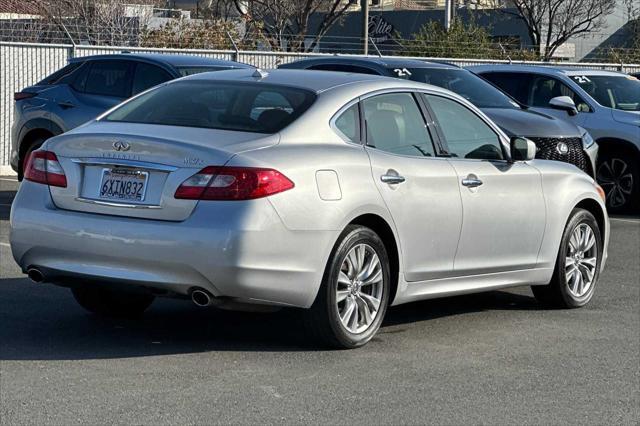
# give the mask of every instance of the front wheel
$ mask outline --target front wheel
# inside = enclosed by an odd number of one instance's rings
[[[599,275],[602,253],[602,238],[598,224],[594,216],[589,212],[583,209],[574,209],[564,231],[553,277],[550,283],[545,286],[532,286],[533,293],[537,300],[546,305],[561,308],[576,308],[586,305],[592,298]]]
[[[333,250],[324,274],[322,285],[314,303],[307,313],[306,324],[311,334],[323,343],[336,348],[355,348],[366,344],[377,332],[384,318],[389,300],[390,286],[390,270],[388,257],[384,244],[377,234],[367,227],[350,225],[343,232]]]
[[[121,292],[99,287],[86,286],[72,288],[72,293],[75,299],[83,308],[92,313],[112,317],[123,317],[128,318],[141,316],[153,301],[155,297],[151,295]]]

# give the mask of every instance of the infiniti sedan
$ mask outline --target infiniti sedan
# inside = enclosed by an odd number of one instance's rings
[[[416,300],[530,284],[536,297],[545,304],[571,309],[589,303],[606,259],[609,229],[602,190],[588,175],[565,163],[534,159],[536,145],[524,138],[509,139],[487,116],[463,98],[440,88],[414,82],[359,74],[289,70],[237,70],[195,75],[170,82],[140,94],[87,124],[49,140],[30,155],[23,183],[12,206],[10,239],[14,259],[32,280],[70,287],[77,302],[91,312],[106,315],[140,315],[158,295],[189,299],[198,305],[238,309],[273,307],[302,307],[310,333],[329,346],[352,348],[366,344],[379,329],[388,307]]]

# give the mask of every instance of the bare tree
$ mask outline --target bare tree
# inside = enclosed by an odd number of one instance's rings
[[[138,43],[140,30],[146,25],[152,14],[150,8],[159,0],[136,0],[135,4],[131,4],[130,0],[28,0],[38,9],[43,21],[49,24],[56,31],[64,32],[72,42],[80,44],[111,45],[134,45]]]
[[[534,46],[539,49],[544,60],[551,59],[555,51],[572,37],[580,36],[603,28],[606,16],[611,14],[616,4],[616,0],[511,0],[517,12],[505,12],[513,14],[522,20],[527,27],[529,35]]]
[[[248,25],[259,33],[270,45],[275,51],[285,48],[290,51],[311,51],[316,47],[321,39],[333,25],[337,23],[351,5],[348,1],[340,0],[232,0],[238,13],[245,19]],[[311,27],[311,15],[322,11],[322,16],[318,25]],[[306,38],[311,38],[309,44],[304,43]]]

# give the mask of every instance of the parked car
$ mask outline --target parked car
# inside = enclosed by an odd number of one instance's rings
[[[280,66],[280,68],[352,72],[388,76],[432,84],[452,91],[464,97],[490,117],[508,136],[524,136],[532,140],[538,148],[537,158],[570,162],[594,178],[598,147],[587,131],[565,120],[555,118],[547,114],[530,111],[488,82],[466,70],[451,64],[428,62],[403,58],[345,57],[330,56],[302,60]]]
[[[207,71],[215,71],[238,68],[253,68],[248,65],[235,62],[187,55],[143,54],[123,53],[118,54],[91,56],[72,58],[66,66],[45,78],[33,86],[28,87],[14,95],[15,103],[14,123],[12,127],[12,143],[11,166],[22,179],[24,164],[29,152],[39,147],[47,139],[76,127],[90,120],[126,99],[151,87],[176,78]]]
[[[531,285],[537,299],[558,307],[580,307],[590,300],[607,255],[609,228],[602,191],[588,175],[565,163],[534,159],[535,145],[525,138],[510,138],[482,112],[460,96],[434,86],[367,75],[289,70],[237,70],[195,75],[168,83],[133,98],[88,124],[51,139],[30,155],[24,180],[12,205],[10,241],[14,258],[31,280],[70,286],[78,303],[90,311],[108,315],[141,314],[157,296],[190,297],[195,304],[242,308],[259,305],[306,308],[306,321],[311,333],[330,345],[349,348],[363,345],[375,335],[390,304],[519,285]]]
[[[640,73],[633,73],[631,74],[630,75],[636,78],[640,79]]]
[[[607,193],[607,205],[611,212],[621,212],[640,207],[640,81],[623,73],[597,70],[559,69],[550,67],[510,65],[487,65],[469,68],[474,72],[491,81],[522,103],[526,104],[533,110],[570,120],[588,130],[600,147],[600,151],[597,172],[598,180]]]

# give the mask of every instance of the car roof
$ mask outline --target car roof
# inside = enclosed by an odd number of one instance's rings
[[[372,83],[372,89],[391,87],[425,88],[426,86],[435,91],[446,92],[445,90],[431,85],[388,77],[367,74],[293,69],[282,69],[260,70],[240,69],[238,70],[228,70],[195,74],[175,81],[195,80],[220,81],[249,81],[300,88],[319,93],[342,86],[359,83]]]
[[[565,75],[569,76],[580,75],[622,76],[626,75],[620,72],[604,70],[588,69],[566,68],[550,66],[532,65],[504,64],[491,64],[489,65],[479,65],[466,67],[471,71],[478,73],[491,71],[514,72],[529,72],[547,75]]]
[[[431,62],[408,58],[371,57],[353,56],[344,56],[335,55],[331,56],[326,56],[304,59],[281,66],[285,68],[298,65],[308,67],[317,64],[333,63],[331,64],[341,63],[353,65],[375,65],[387,68],[397,67],[426,68],[460,68],[457,66],[449,63]]]
[[[130,53],[124,52],[121,53],[98,55],[78,57],[70,59],[69,62],[74,62],[90,60],[113,59],[135,59],[159,63],[160,64],[167,64],[174,67],[197,66],[223,66],[239,68],[254,68],[250,65],[237,62],[192,55],[153,53]]]

